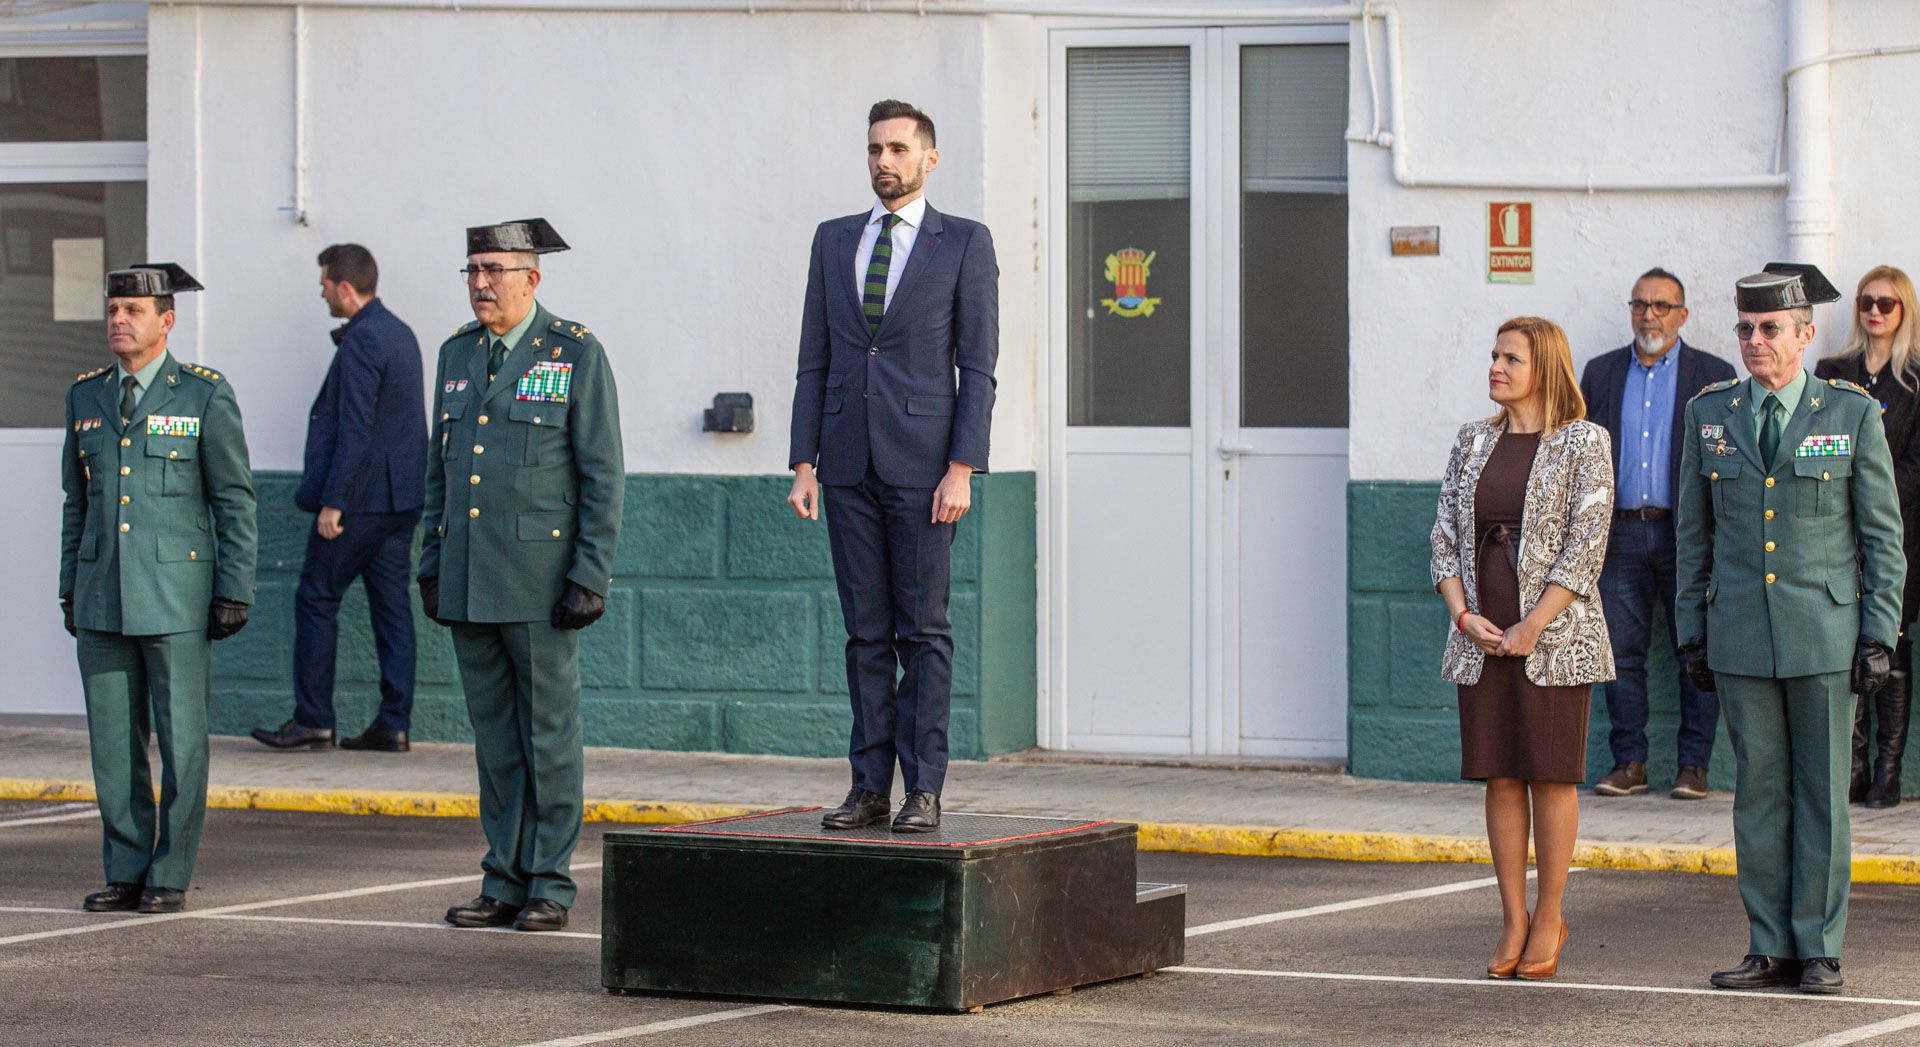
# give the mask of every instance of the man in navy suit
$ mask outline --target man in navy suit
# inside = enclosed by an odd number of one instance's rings
[[[1647,791],[1648,713],[1646,662],[1650,648],[1655,600],[1667,611],[1670,633],[1676,586],[1675,510],[1686,402],[1708,384],[1735,377],[1731,364],[1683,342],[1678,333],[1688,316],[1683,283],[1665,268],[1653,268],[1636,280],[1629,304],[1634,342],[1589,361],[1580,381],[1589,419],[1609,430],[1617,473],[1616,510],[1599,588],[1616,663],[1617,678],[1605,686],[1614,768],[1594,787],[1598,795],[1623,796]],[[1719,706],[1717,693],[1699,690],[1682,670],[1679,675],[1678,774],[1670,794],[1674,799],[1700,799],[1706,795],[1706,772],[1714,742]]]
[[[789,460],[796,475],[788,503],[801,519],[817,519],[825,484],[828,533],[848,639],[846,661],[853,713],[850,755],[853,786],[843,804],[822,817],[828,829],[854,829],[886,821],[896,758],[906,792],[893,832],[929,832],[937,829],[946,767],[953,645],[948,613],[950,550],[957,523],[970,506],[970,475],[986,471],[998,343],[997,262],[986,226],[936,212],[924,199],[925,180],[940,160],[930,117],[904,102],[887,99],[869,110],[868,173],[877,201],[869,211],[821,223],[814,237],[803,318]]]
[[[300,509],[317,514],[296,595],[294,716],[275,731],[260,727],[251,734],[264,744],[278,749],[331,748],[336,740],[333,696],[340,601],[355,578],[364,579],[380,668],[381,704],[376,718],[359,736],[339,740],[341,748],[401,752],[409,748],[408,729],[415,682],[416,646],[409,584],[412,543],[424,501],[427,443],[421,356],[414,333],[375,297],[379,270],[371,253],[358,244],[337,244],[320,253],[321,293],[332,315],[348,321],[330,334],[338,348],[310,415],[303,474],[295,499]]]

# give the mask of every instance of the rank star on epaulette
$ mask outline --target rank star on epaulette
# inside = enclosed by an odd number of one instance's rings
[[[1821,406],[1821,401],[1819,397],[1810,397],[1810,406],[1817,409]]]

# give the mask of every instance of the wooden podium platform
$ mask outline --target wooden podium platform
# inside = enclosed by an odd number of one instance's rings
[[[610,991],[660,991],[970,1010],[984,1005],[1148,972],[1183,962],[1185,886],[1135,882],[1136,827],[1128,823],[949,814],[934,834],[892,834],[885,826],[840,833],[820,828],[820,808],[801,808],[705,822],[608,833],[604,842],[603,983]]]

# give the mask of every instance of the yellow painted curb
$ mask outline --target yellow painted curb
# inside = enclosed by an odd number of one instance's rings
[[[1138,822],[1138,846],[1143,851],[1358,861],[1487,863],[1491,860],[1485,838],[1258,826]],[[211,786],[209,807],[337,814],[477,818],[479,800],[473,794],[361,790],[312,790]],[[1594,868],[1732,875],[1736,869],[1733,849],[1675,845],[1649,845],[1588,841],[1576,846],[1574,864]],[[734,816],[779,808],[769,806],[635,801],[587,800],[585,821],[633,824],[667,824]],[[91,782],[0,778],[0,800],[93,801],[96,796]],[[1852,869],[1855,883],[1920,884],[1920,855],[1865,855],[1854,858]]]

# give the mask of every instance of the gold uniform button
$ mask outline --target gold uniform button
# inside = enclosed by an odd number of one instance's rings
[[[488,416],[483,414],[478,416],[477,420],[477,424],[484,426],[484,425],[488,424]]]
[[[558,528],[551,531],[551,535],[553,538],[557,538],[561,537],[561,532]]]
[[[119,475],[124,476],[130,475],[130,467],[122,466],[119,470]]]
[[[119,504],[124,505],[130,504],[130,496],[122,495],[119,500]]]
[[[189,560],[197,560],[197,551],[190,550],[189,555]]]
[[[168,457],[171,459],[177,459],[178,455],[176,451],[169,450]]]
[[[1770,541],[1765,543],[1765,551],[1770,552],[1775,551],[1776,546],[1774,542]]]
[[[1765,487],[1770,488],[1774,487],[1776,482],[1774,477],[1769,476],[1765,480]]]
[[[1772,584],[1776,581],[1776,575],[1770,572],[1765,577],[1766,584]]]
[[[477,455],[483,454],[485,449],[483,445],[475,445],[472,452]]]
[[[476,474],[470,476],[469,481],[471,485],[477,485],[482,479]]]
[[[540,416],[535,416],[532,420],[534,424],[538,425],[542,423],[542,420]]]
[[[469,513],[469,518],[477,518],[480,514],[480,510],[477,508],[470,508]]]
[[[443,422],[444,421],[450,420],[451,416],[450,413],[443,413],[442,418]]]
[[[124,522],[120,524],[118,530],[122,533],[126,533],[130,531],[130,524]]]
[[[1775,511],[1771,509],[1767,509],[1764,514],[1764,518],[1769,520],[1773,519],[1775,515]]]
[[[129,447],[131,442],[129,438],[124,438],[118,443],[122,447]]]
[[[1822,480],[1826,481],[1830,479],[1830,473],[1823,471],[1822,476]]]
[[[1720,474],[1716,471],[1710,473],[1710,480],[1719,480]]]

